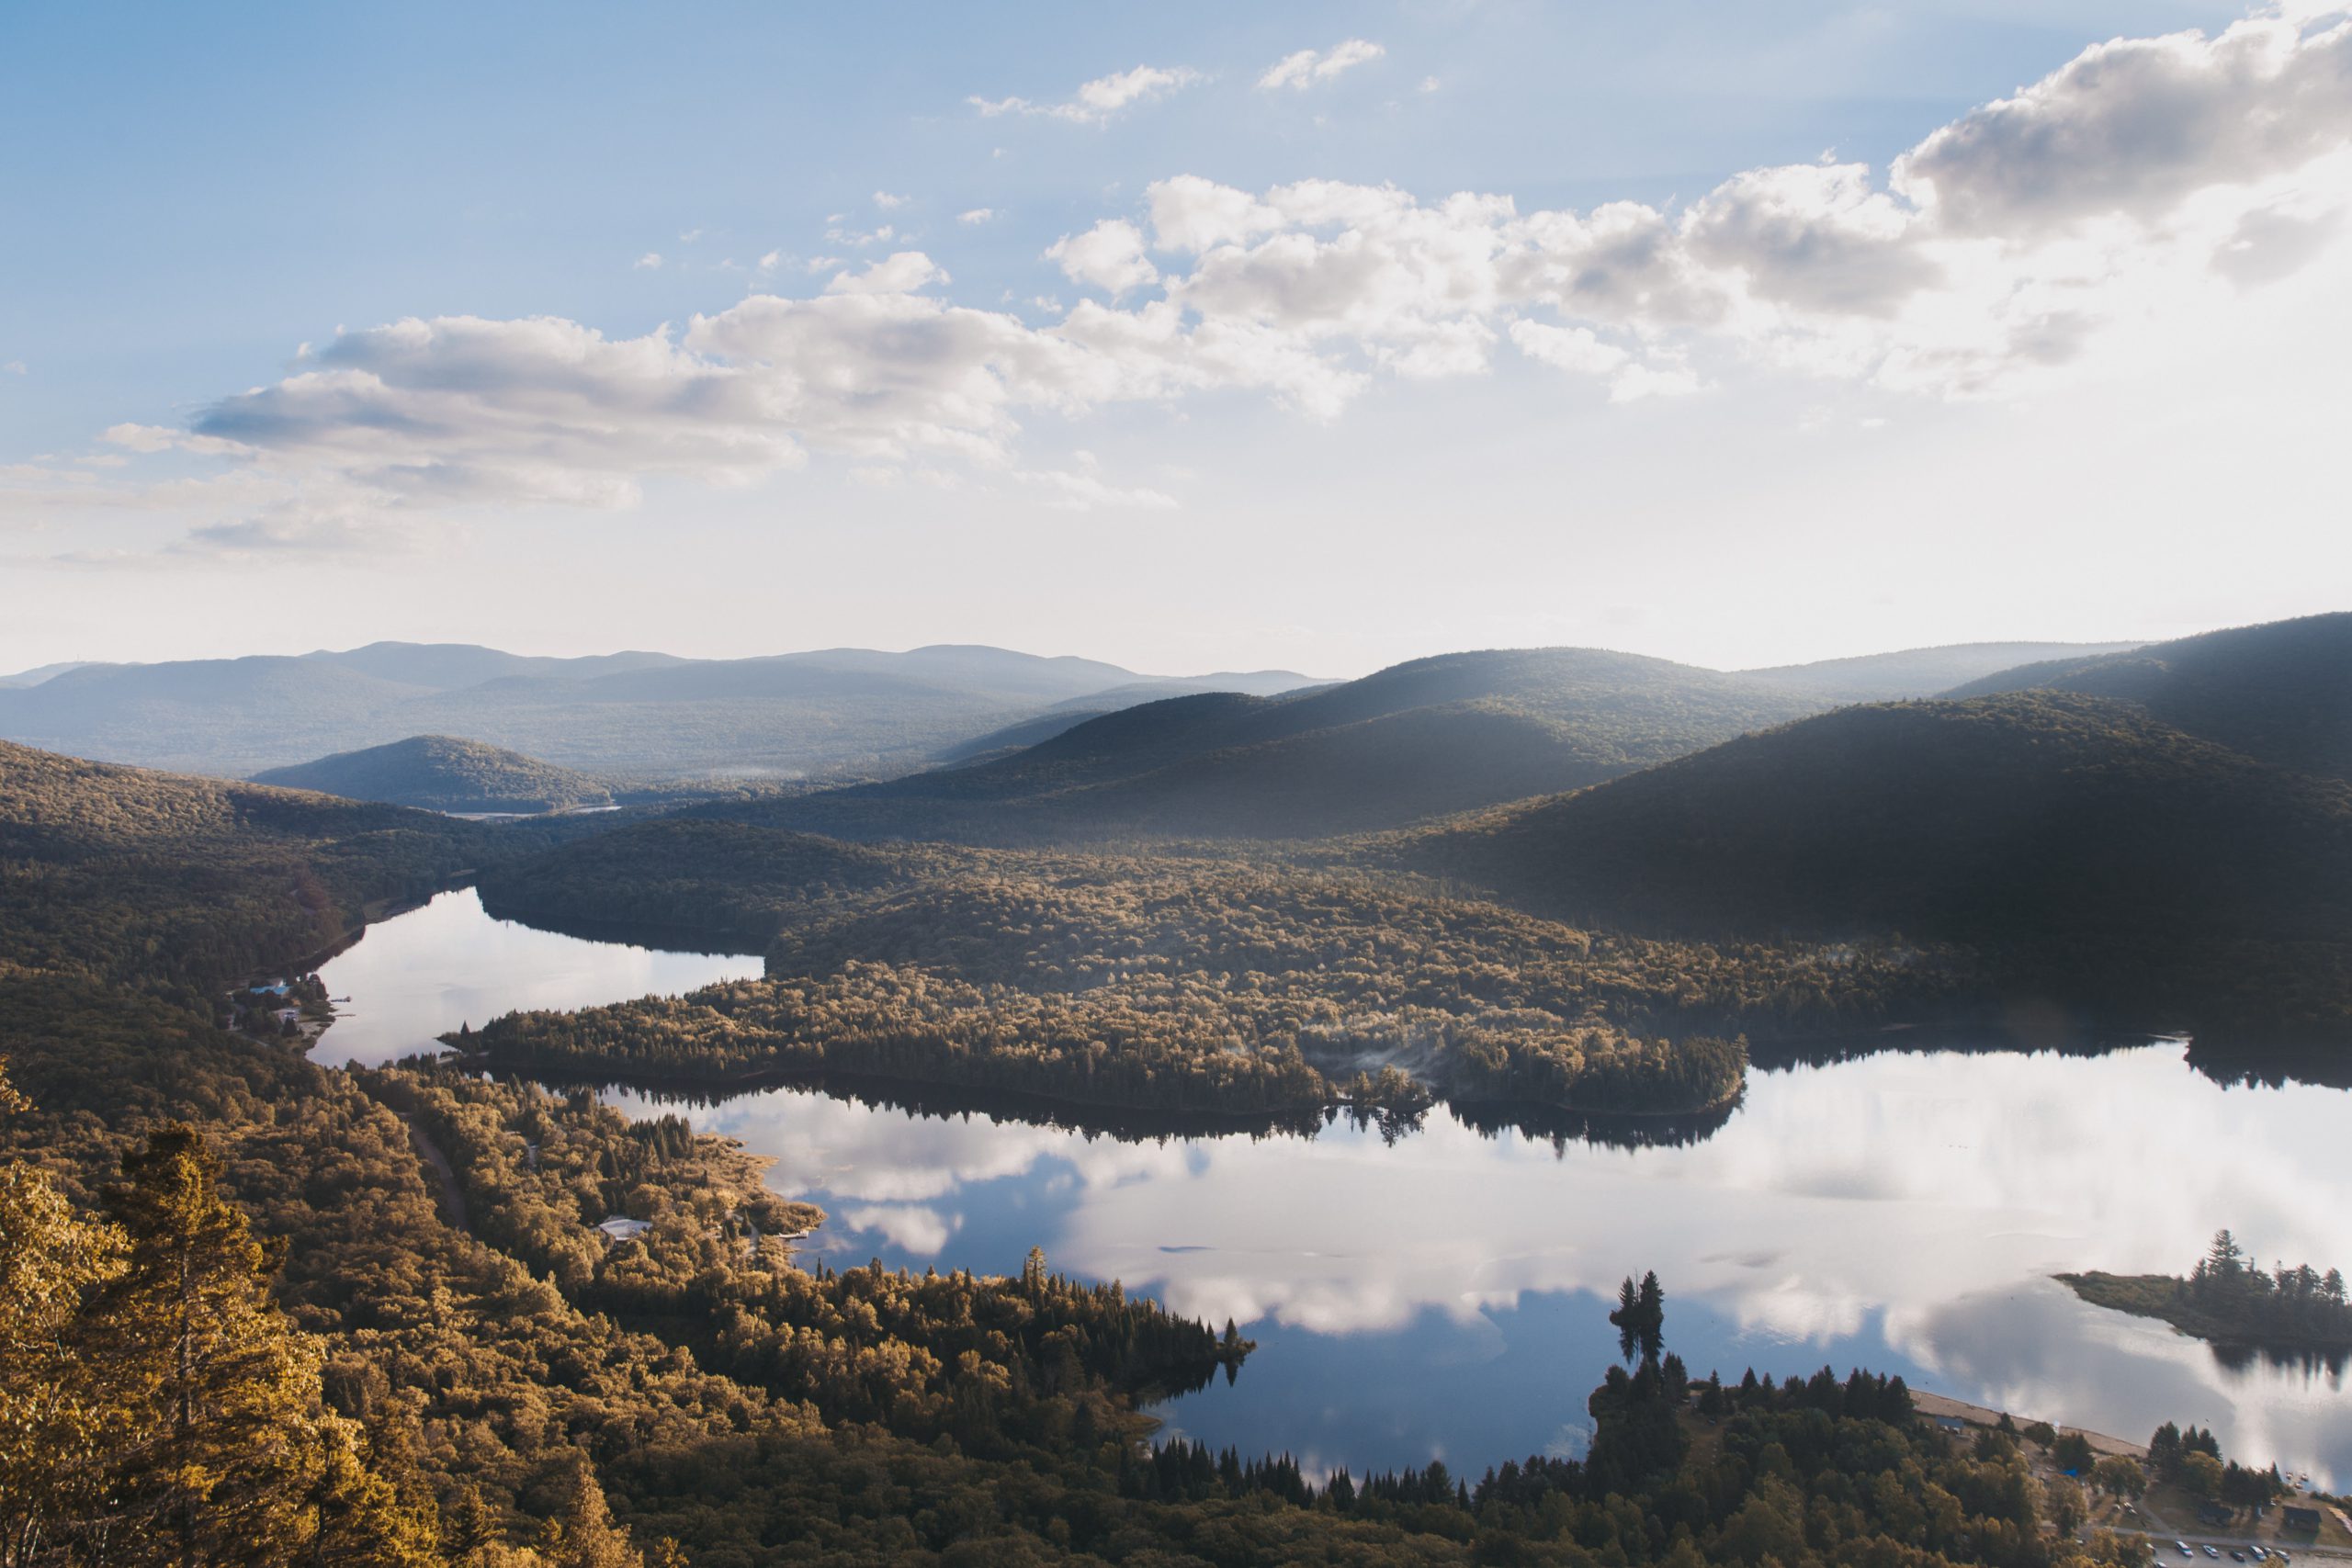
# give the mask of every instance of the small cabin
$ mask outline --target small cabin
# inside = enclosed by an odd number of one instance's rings
[[[2289,1505],[2282,1507],[2281,1528],[2285,1530],[2316,1534],[2321,1525],[2321,1516],[2318,1508]]]
[[[608,1244],[634,1240],[651,1228],[650,1222],[613,1214],[594,1227],[605,1235]]]

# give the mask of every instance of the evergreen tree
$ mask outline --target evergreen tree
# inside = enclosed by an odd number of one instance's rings
[[[119,1423],[102,1365],[86,1352],[81,1307],[85,1292],[120,1272],[125,1241],[116,1227],[82,1221],[49,1176],[25,1161],[0,1166],[0,1566],[17,1568],[102,1509],[105,1458]],[[0,1111],[20,1112],[27,1104],[9,1084],[0,1061]]]
[[[404,1499],[369,1467],[357,1425],[325,1409],[321,1399],[321,1351],[315,1341],[295,1330],[267,1297],[270,1260],[241,1213],[220,1194],[220,1162],[193,1128],[172,1123],[124,1158],[125,1182],[107,1192],[107,1206],[130,1240],[124,1269],[100,1288],[92,1303],[92,1348],[119,1378],[124,1439],[115,1450],[109,1512],[122,1543],[107,1561],[179,1567],[325,1561],[416,1565],[438,1561],[428,1503]]]

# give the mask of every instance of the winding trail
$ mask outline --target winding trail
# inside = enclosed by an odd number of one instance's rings
[[[464,1197],[454,1170],[441,1149],[410,1115],[403,1113],[400,1117],[423,1164],[438,1183],[439,1203],[445,1221],[459,1230],[470,1233]]]

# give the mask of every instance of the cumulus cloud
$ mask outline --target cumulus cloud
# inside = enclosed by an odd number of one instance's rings
[[[1269,68],[1258,80],[1258,86],[1268,89],[1291,88],[1302,91],[1330,80],[1354,67],[1380,58],[1386,52],[1382,45],[1360,39],[1351,39],[1325,51],[1305,49],[1287,55]]]
[[[991,209],[983,207],[969,209],[958,214],[958,221],[967,224],[975,225],[987,223],[994,218],[996,212]]]
[[[950,276],[922,252],[910,251],[895,253],[855,274],[839,272],[826,286],[826,293],[914,293],[928,286],[951,282]]]
[[[2012,241],[2067,230],[2111,214],[2154,223],[2195,192],[2218,185],[2253,182],[2309,161],[2352,134],[2352,35],[2344,22],[2314,39],[2283,17],[2238,23],[2212,40],[2194,32],[2097,44],[2043,80],[1934,132],[1895,164],[1894,186],[1932,213],[1941,232]]]
[[[1084,233],[1062,238],[1046,251],[1046,257],[1057,261],[1066,276],[1074,281],[1098,288],[1115,298],[1134,289],[1159,282],[1159,272],[1148,257],[1146,241],[1140,230],[1125,220],[1104,220]]]
[[[1008,115],[1051,118],[1077,123],[1102,124],[1131,106],[1162,96],[1201,80],[1199,73],[1188,68],[1139,65],[1128,71],[1107,75],[1083,83],[1069,99],[1054,103],[1040,103],[1016,96],[991,100],[975,95],[967,101],[986,118]]]
[[[660,253],[649,252],[639,256],[632,265],[635,269],[645,270],[653,270],[661,268],[663,265],[663,257]]]
[[[1044,325],[927,294],[949,279],[922,252],[900,250],[802,299],[761,293],[673,330],[617,341],[568,320],[418,319],[338,335],[277,381],[215,401],[183,432],[121,424],[106,438],[125,452],[220,456],[259,474],[307,474],[344,503],[413,508],[469,499],[626,505],[649,476],[740,483],[831,453],[865,466],[970,464],[1017,476],[1023,418],[1238,389],[1329,419],[1378,381],[1478,375],[1504,350],[1630,402],[1697,391],[1743,364],[1942,396],[1995,395],[2069,365],[2108,337],[2140,343],[2332,253],[2352,202],[2352,21],[2311,27],[2267,16],[2221,32],[2099,45],[2030,88],[1932,131],[1886,170],[1835,161],[1740,171],[1678,209],[1629,201],[1523,212],[1508,195],[1465,192],[1429,200],[1393,186],[1312,179],[1252,192],[1185,174],[1149,185],[1138,208],[1064,237],[1045,254],[1090,294]],[[1081,474],[1022,476],[1064,504],[1159,505],[1169,499]],[[1128,75],[1095,97],[1102,113],[1156,89]]]
[[[887,210],[899,209],[907,203],[908,197],[878,189],[873,193],[871,199],[876,208]]]

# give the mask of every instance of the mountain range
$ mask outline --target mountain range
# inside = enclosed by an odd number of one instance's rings
[[[925,764],[942,749],[1093,694],[1149,692],[1164,683],[1116,665],[1072,658],[1045,658],[990,648],[938,645],[899,653],[842,649],[720,661],[635,651],[574,660],[529,658],[469,645],[379,643],[343,652],[69,668],[28,685],[0,686],[0,737],[73,755],[235,776],[427,733],[455,736],[521,751],[561,766],[668,777],[705,773],[789,777],[893,773]],[[1199,690],[1204,680],[1227,689],[1277,693],[1312,682],[1289,671],[1261,671],[1165,682],[1168,691]]]

